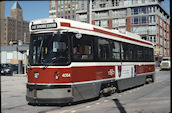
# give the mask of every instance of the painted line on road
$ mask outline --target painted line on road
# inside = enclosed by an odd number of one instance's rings
[[[104,102],[108,102],[108,100],[104,100]]]
[[[101,103],[96,103],[97,105]]]
[[[86,107],[86,105],[77,106],[74,108],[73,108],[66,110],[60,112],[60,113],[64,113],[72,111],[70,112],[75,111],[78,109],[85,108],[83,107],[90,108],[89,104],[90,105],[93,105],[97,103],[98,102],[92,102],[94,103],[89,103]],[[56,113],[56,111],[55,111],[51,113]],[[103,100],[99,100],[99,102],[101,101]]]
[[[80,109],[85,107],[88,108],[90,108],[90,106],[88,106],[89,105],[97,104],[96,105],[100,104],[101,103],[94,102],[87,105],[87,106],[84,106],[86,105],[80,106],[66,110],[60,112],[60,113],[64,113],[72,111],[71,112],[71,113],[74,112],[72,113],[76,112],[77,109]],[[147,85],[152,85],[150,84],[146,85],[145,85],[140,88],[141,87],[131,90],[133,91],[128,91],[123,93],[123,94],[134,93],[132,92],[137,91],[144,87],[149,86]],[[117,96],[121,97],[123,95],[121,94],[116,94],[112,96],[119,97]],[[105,101],[103,102],[107,102],[110,100],[101,100],[98,102]],[[164,81],[157,81],[153,83],[159,83]],[[112,99],[112,97],[108,98],[105,99]],[[55,111],[54,113],[56,113]],[[103,99],[103,98],[102,97],[102,99]]]
[[[71,112],[71,113],[75,113],[77,111],[74,110],[72,111]]]
[[[86,106],[86,108],[90,108],[90,106]]]

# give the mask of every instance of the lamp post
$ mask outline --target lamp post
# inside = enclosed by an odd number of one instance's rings
[[[87,23],[93,24],[92,23],[92,0],[88,0],[87,4],[88,2],[87,7]]]

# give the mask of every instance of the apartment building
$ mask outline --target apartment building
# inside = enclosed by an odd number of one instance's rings
[[[49,17],[56,17],[70,19],[75,20],[76,18],[76,17],[75,13],[78,7],[78,0],[50,0],[49,9]]]
[[[92,24],[99,26],[100,26],[111,29],[117,29],[124,32],[127,31],[135,33],[140,35],[142,38],[151,42],[154,44],[155,51],[154,56],[155,54],[156,61],[160,61],[162,57],[166,56],[170,56],[170,17],[168,13],[167,13],[161,5],[162,0],[92,0]],[[85,1],[79,1],[78,5],[78,9],[76,12],[76,20],[79,21],[86,22],[87,20],[87,1],[83,0]]]
[[[5,46],[9,45],[9,43],[10,41],[19,40],[26,44],[28,44],[30,40],[29,29],[29,23],[28,21],[24,21],[23,18],[23,12],[21,7],[18,2],[15,2],[11,8],[11,15],[9,17],[5,17],[4,22],[3,20],[3,25],[2,27],[4,30],[3,36],[1,38],[1,46]]]

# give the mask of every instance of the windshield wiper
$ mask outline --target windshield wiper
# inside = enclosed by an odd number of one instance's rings
[[[31,71],[32,69],[32,68],[29,62],[28,61],[28,65],[30,69]]]
[[[40,59],[42,51],[43,43],[44,40],[41,40],[40,48],[40,52],[38,57],[37,62],[38,63]]]

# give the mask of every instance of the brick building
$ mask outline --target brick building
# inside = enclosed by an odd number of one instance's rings
[[[0,40],[1,38],[0,43],[2,40],[3,35],[4,37],[4,23],[5,13],[4,15],[5,11],[5,1],[0,1]]]
[[[26,44],[29,43],[30,39],[29,30],[29,23],[28,21],[24,21],[23,18],[22,9],[18,2],[15,2],[11,8],[11,15],[9,17],[5,17],[3,24],[4,23],[3,27],[4,31],[2,38],[1,36],[1,46],[8,45],[9,45],[9,42],[15,40],[19,40]]]
[[[94,24],[98,26],[100,26],[111,29],[117,29],[121,31],[127,31],[135,33],[140,35],[142,38],[151,42],[154,44],[155,52],[155,57],[157,61],[160,61],[162,57],[166,56],[170,56],[170,18],[169,14],[165,11],[161,5],[162,0],[92,0],[92,24]],[[87,20],[87,1],[83,0],[85,1],[79,1],[78,5],[78,9],[76,12],[76,20],[79,21],[86,22]]]

